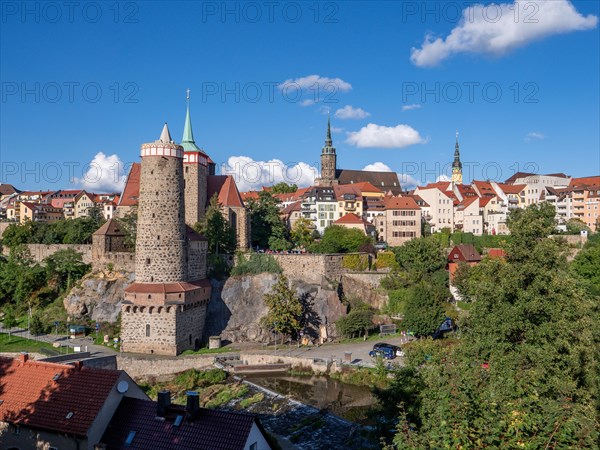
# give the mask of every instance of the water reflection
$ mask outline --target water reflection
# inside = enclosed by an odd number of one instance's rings
[[[320,409],[324,409],[334,414],[355,422],[365,423],[366,413],[375,400],[369,387],[351,385],[330,378],[326,376],[278,376],[248,375],[247,380],[276,392]]]

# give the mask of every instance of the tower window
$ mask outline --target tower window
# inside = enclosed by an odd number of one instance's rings
[[[146,337],[150,337],[150,324],[146,324]]]
[[[146,265],[150,265],[150,258],[146,258]]]
[[[185,169],[185,173],[188,173],[189,171],[189,167],[186,166]]]

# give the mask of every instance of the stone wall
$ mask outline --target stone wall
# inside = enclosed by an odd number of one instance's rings
[[[310,367],[315,373],[325,373],[332,369],[332,361],[330,360],[319,358],[303,358],[286,356],[282,356],[271,354],[261,354],[241,353],[240,358],[245,364],[250,365],[277,364],[280,363],[287,364],[291,364],[292,368],[306,368]]]
[[[98,257],[94,257],[92,261],[92,270],[95,271],[108,270],[110,267],[113,270],[133,272],[135,271],[135,253],[131,252],[106,252]]]
[[[152,307],[123,304],[121,310],[121,334],[123,350],[128,352],[167,355],[174,356],[186,350],[200,347],[206,316],[206,304],[193,304]]]
[[[188,276],[190,281],[200,280],[206,278],[207,264],[208,241],[188,241]]]
[[[68,249],[72,249],[81,254],[84,263],[90,264],[92,261],[92,256],[91,245],[87,244],[53,244],[49,245],[43,244],[26,244],[33,259],[37,262],[41,262],[45,259],[58,251]],[[5,256],[8,256],[9,252],[9,248],[3,248],[2,251]]]
[[[205,369],[214,368],[214,355],[194,355],[162,358],[158,359],[150,356],[118,354],[117,357],[117,366],[119,370],[124,370],[133,378],[137,378],[150,376],[153,377],[165,375],[169,375],[191,369]]]

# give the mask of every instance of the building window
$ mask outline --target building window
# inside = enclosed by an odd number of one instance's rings
[[[19,425],[14,425],[13,428],[13,434],[19,436],[20,436],[21,432],[20,427]]]
[[[249,450],[257,450],[258,446],[257,448],[257,442],[253,443],[250,446]]]
[[[146,324],[146,337],[150,337],[150,324]]]

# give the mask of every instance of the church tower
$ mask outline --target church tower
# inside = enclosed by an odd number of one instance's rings
[[[330,118],[328,117],[327,133],[324,147],[322,148],[321,159],[321,177],[316,180],[316,186],[330,186],[339,184],[336,178],[337,159],[336,150],[333,146],[331,135]]]
[[[206,314],[206,308],[210,295],[210,285],[203,272],[201,256],[206,255],[206,239],[186,227],[185,219],[183,161],[184,149],[172,140],[166,123],[158,140],[141,146],[141,172],[138,205],[138,216],[136,246],[135,282],[127,287],[122,305],[122,345],[124,351],[170,355],[176,355],[185,350],[200,347]]]
[[[196,144],[193,135],[190,113],[190,91],[188,88],[187,93],[187,108],[183,136],[181,144],[184,151],[183,162],[185,186],[185,223],[190,226],[193,226],[204,218],[207,199],[207,179],[209,158]]]
[[[456,133],[456,140],[454,156],[454,160],[452,164],[452,182],[455,184],[463,184],[462,169],[462,164],[460,160],[460,156],[458,138],[458,130]]]

